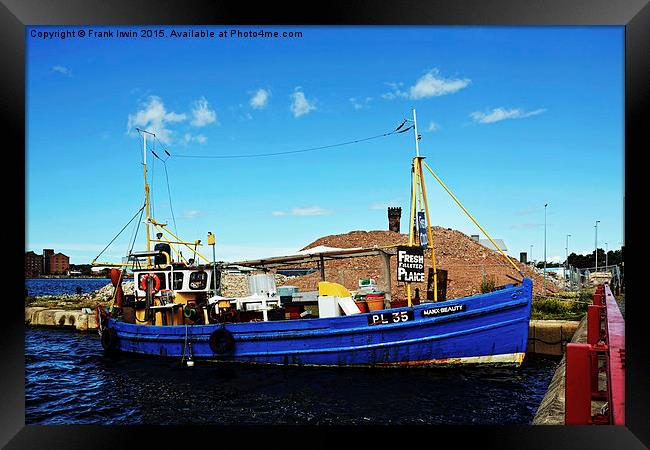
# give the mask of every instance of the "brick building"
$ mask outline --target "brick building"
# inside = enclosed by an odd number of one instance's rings
[[[26,252],[25,255],[25,277],[36,277],[40,275],[63,275],[68,273],[70,266],[69,261],[69,257],[60,252],[55,253],[53,249],[43,249],[43,255],[39,255],[32,251]]]
[[[37,254],[31,251],[25,253],[25,277],[36,277],[42,274],[43,267],[43,256]]]
[[[49,264],[50,270],[50,274],[57,275],[61,275],[67,273],[69,269],[69,257],[59,252],[58,252],[50,256],[50,260]]]

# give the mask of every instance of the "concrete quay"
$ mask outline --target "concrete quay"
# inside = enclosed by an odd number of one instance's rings
[[[89,313],[82,310],[75,310],[53,309],[42,307],[25,307],[25,324],[33,326],[44,326],[51,327],[75,329],[79,331],[97,330],[98,326],[97,318],[94,310]]]

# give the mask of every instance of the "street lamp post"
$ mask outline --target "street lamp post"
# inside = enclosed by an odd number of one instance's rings
[[[605,250],[606,263],[605,268],[607,271],[608,267],[608,244],[606,241],[605,245],[606,249]]]
[[[595,225],[595,272],[597,272],[598,266],[598,256],[597,252],[598,248],[598,241],[597,237],[598,227],[599,220],[596,220]]]
[[[566,254],[565,267],[565,282],[567,278],[566,275],[566,271],[567,271],[569,267],[568,260],[568,246],[570,234],[567,234],[566,237],[566,246],[565,250]]]
[[[544,297],[546,297],[546,208],[549,204],[547,203],[545,204],[544,205]]]
[[[530,260],[534,267],[533,252],[533,246],[531,243],[530,248]]]

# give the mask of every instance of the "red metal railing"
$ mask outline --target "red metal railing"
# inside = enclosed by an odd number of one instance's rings
[[[593,297],[593,305],[589,305],[587,320],[587,343],[568,343],[566,350],[565,401],[565,425],[605,424],[625,425],[625,332],[624,319],[608,284],[598,286]],[[592,414],[592,400],[605,400],[608,406],[602,413]],[[599,386],[599,375],[602,371],[606,375],[606,389],[601,390]]]

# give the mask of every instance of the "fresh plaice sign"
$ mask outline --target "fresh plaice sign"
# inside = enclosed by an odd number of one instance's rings
[[[397,249],[397,281],[406,282],[424,282],[425,278],[424,271],[424,253],[423,249],[419,247],[399,246]]]

